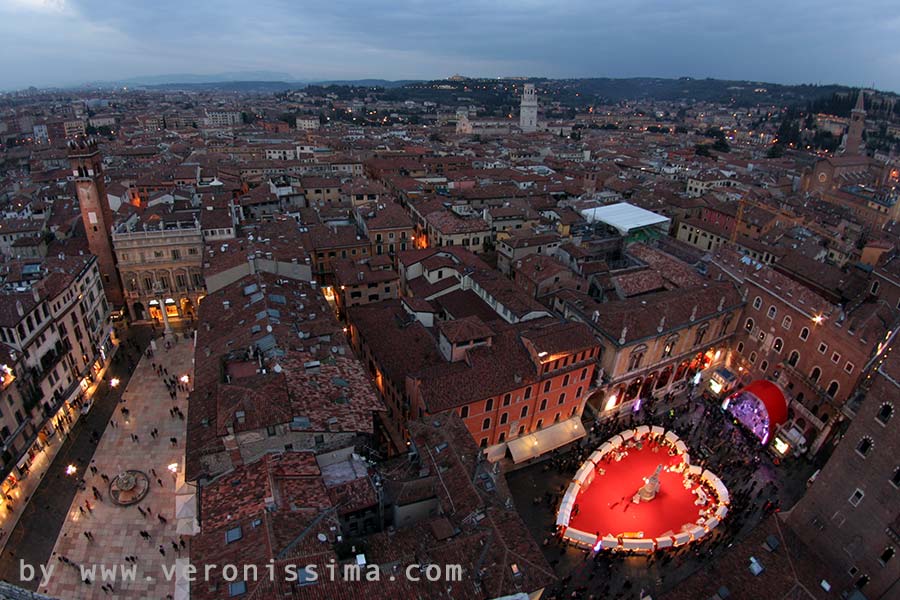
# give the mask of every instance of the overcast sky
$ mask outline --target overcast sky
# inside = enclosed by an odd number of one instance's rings
[[[469,76],[524,75],[554,77],[694,76],[790,83],[837,83],[900,90],[900,15],[894,0],[277,0],[0,0],[0,90],[177,73],[207,74],[248,71],[275,71],[299,79],[385,78],[390,79],[432,79],[457,73]]]

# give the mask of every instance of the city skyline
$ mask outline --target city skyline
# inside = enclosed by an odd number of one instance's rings
[[[7,54],[19,60],[6,65],[2,87],[9,90],[31,87],[65,87],[89,83],[181,73],[266,72],[299,81],[374,78],[393,79],[440,79],[456,73],[474,77],[527,76],[558,78],[609,77],[690,77],[758,81],[789,84],[840,84],[898,91],[900,55],[890,42],[900,30],[899,20],[878,18],[890,8],[886,2],[872,1],[855,11],[836,3],[792,3],[791,7],[768,3],[743,16],[737,3],[681,2],[677,5],[568,2],[497,2],[490,9],[468,1],[437,5],[411,1],[393,4],[391,8],[305,3],[299,7],[279,1],[257,3],[256,14],[246,15],[244,6],[230,0],[187,5],[164,2],[146,6],[124,6],[99,0],[7,0],[0,4],[0,28]]]

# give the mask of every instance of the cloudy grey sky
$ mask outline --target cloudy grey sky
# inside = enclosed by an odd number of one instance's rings
[[[695,76],[796,83],[839,83],[900,90],[900,15],[893,0],[257,0],[0,0],[0,90],[175,73],[205,74],[246,71],[276,71],[301,79],[388,78],[441,78],[456,73],[472,76],[528,75],[554,77]]]

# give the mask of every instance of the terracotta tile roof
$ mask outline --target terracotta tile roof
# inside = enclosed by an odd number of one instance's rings
[[[339,285],[352,286],[373,283],[379,283],[399,280],[399,275],[391,268],[373,268],[373,259],[364,259],[357,261],[350,259],[338,259],[331,262],[334,272],[335,282]]]
[[[244,278],[208,295],[200,305],[195,358],[195,385],[189,403],[187,460],[188,478],[193,479],[202,472],[202,456],[223,450],[222,439],[231,428],[238,432],[293,422],[295,417],[303,418],[302,429],[313,432],[333,431],[372,433],[374,411],[384,410],[376,396],[367,373],[348,348],[342,331],[320,291],[306,282],[260,273]]]
[[[458,289],[439,296],[431,301],[434,305],[440,308],[447,318],[458,319],[475,316],[485,323],[504,320],[497,313],[474,292],[469,289]]]
[[[628,299],[603,303],[595,310],[599,313],[592,326],[616,345],[626,345],[636,341],[660,335],[658,328],[662,322],[663,332],[681,328],[689,324],[693,315],[694,321],[701,321],[717,314],[722,310],[730,310],[743,303],[739,292],[733,284],[725,282],[715,282],[696,287],[679,289],[643,295]]]
[[[662,600],[694,600],[698,598],[711,598],[724,586],[731,597],[736,599],[765,597],[798,600],[833,600],[841,597],[836,590],[844,588],[848,575],[829,568],[816,557],[808,546],[780,521],[780,516],[776,514],[768,518],[751,531],[747,538],[726,549],[719,558],[711,561],[669,592],[662,595]],[[749,569],[751,557],[756,559],[764,569],[759,575],[754,575]],[[763,546],[772,535],[779,542],[778,547],[771,553]],[[825,579],[832,584],[832,592],[826,592],[819,584]]]
[[[394,229],[413,228],[413,223],[407,212],[399,204],[392,202],[384,203],[371,203],[361,206],[356,209],[357,214],[365,221],[366,227],[370,232],[373,231]]]
[[[498,324],[490,346],[478,346],[469,350],[465,360],[428,366],[410,375],[418,381],[421,396],[429,413],[436,414],[460,406],[507,392],[541,380],[538,353],[546,351],[551,354],[568,350],[574,352],[597,343],[587,326],[581,323],[557,321],[549,318],[530,321],[503,328]]]
[[[447,321],[442,321],[438,323],[437,328],[451,343],[461,343],[483,338],[489,338],[494,334],[493,330],[484,323],[481,319],[476,316],[468,316]]]
[[[406,375],[426,367],[444,361],[437,349],[435,341],[430,332],[418,321],[412,322],[398,299],[349,308],[348,312],[350,321],[357,329],[384,372],[385,376],[393,382],[398,389],[405,389]]]

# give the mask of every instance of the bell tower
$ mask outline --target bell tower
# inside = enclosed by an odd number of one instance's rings
[[[538,103],[535,89],[533,84],[525,84],[524,87],[520,105],[520,128],[524,133],[533,132],[537,130]]]
[[[124,297],[113,250],[111,234],[113,223],[113,216],[106,193],[100,153],[93,138],[68,142],[68,156],[74,177],[78,201],[90,250],[97,258],[103,286],[108,302],[113,306],[120,307],[124,305]]]
[[[865,90],[861,89],[860,90],[855,107],[851,110],[850,122],[844,147],[844,154],[850,156],[859,155],[862,142],[862,136],[865,125],[866,112],[864,106],[864,100]]]

